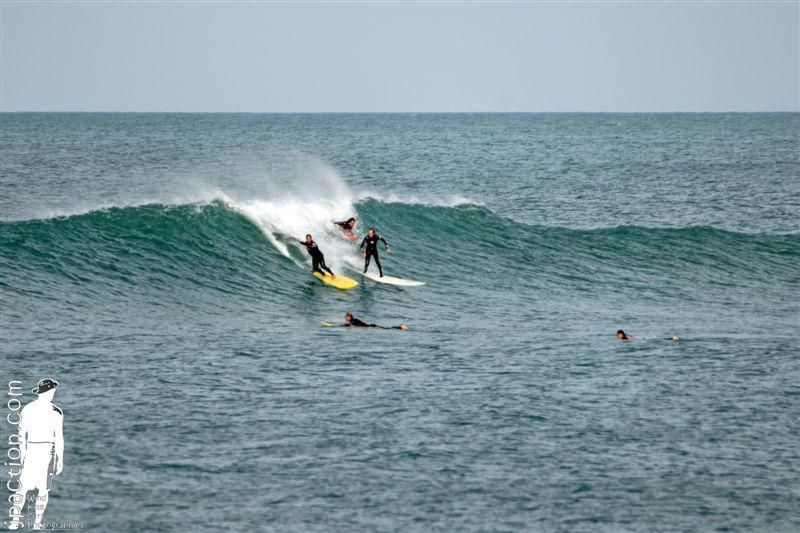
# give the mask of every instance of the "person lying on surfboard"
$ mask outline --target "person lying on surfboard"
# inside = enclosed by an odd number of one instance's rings
[[[335,223],[342,231],[345,237],[351,240],[356,240],[357,238],[352,232],[356,225],[356,220],[354,217],[350,217],[350,218],[344,221],[336,222]]]
[[[375,263],[379,269],[380,277],[383,277],[382,266],[381,266],[377,249],[378,240],[383,242],[387,253],[391,253],[387,243],[380,235],[376,234],[374,228],[369,228],[368,232],[362,241],[360,248],[362,249],[362,254],[365,258],[364,274],[367,272],[370,262],[371,257],[375,257]],[[363,250],[366,245],[366,253]]]
[[[399,326],[391,327],[380,326],[375,324],[368,324],[354,317],[350,312],[346,312],[345,317],[346,323],[343,325],[346,327],[365,327],[372,328],[391,329],[408,330],[408,326],[404,325]]]
[[[331,276],[335,277],[335,274],[326,266],[324,256],[310,234],[306,234],[305,241],[298,241],[301,245],[305,246],[312,259],[312,272],[318,272],[324,276],[325,274],[322,269],[326,270]]]

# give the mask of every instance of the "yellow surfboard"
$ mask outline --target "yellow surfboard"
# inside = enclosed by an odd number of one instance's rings
[[[343,290],[350,289],[359,285],[356,281],[340,274],[333,276],[327,273],[323,276],[318,272],[313,272],[313,275],[325,283],[332,286]]]

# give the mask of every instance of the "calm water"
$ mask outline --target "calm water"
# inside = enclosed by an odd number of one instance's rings
[[[65,469],[55,480],[45,520],[80,521],[99,530],[664,530],[797,530],[800,526],[800,114],[667,115],[349,115],[1,114],[0,139],[0,268],[2,380],[21,379],[29,390],[44,375],[61,382],[55,401],[65,412]],[[360,233],[373,224],[394,249],[381,257],[386,274],[428,281],[425,287],[401,289],[362,279],[357,248],[334,232],[330,221],[357,216]],[[346,293],[311,278],[307,255],[293,241],[312,232],[333,268],[362,282]],[[409,332],[321,327],[320,320],[341,322],[346,310],[369,322],[410,325]],[[613,338],[619,327],[635,336],[630,344]]]

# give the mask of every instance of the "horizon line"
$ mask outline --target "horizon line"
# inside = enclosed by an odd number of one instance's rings
[[[633,111],[487,111],[334,111],[183,111],[149,110],[145,111],[135,110],[0,110],[0,114],[30,114],[41,113],[54,114],[58,113],[65,114],[211,114],[347,114],[484,114],[738,114],[769,113],[800,113],[800,108],[793,110],[686,110],[652,111],[645,110]]]

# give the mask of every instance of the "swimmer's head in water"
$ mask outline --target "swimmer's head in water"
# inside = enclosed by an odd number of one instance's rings
[[[305,238],[306,240],[306,242],[312,242],[313,240],[311,234],[307,234]]]
[[[348,225],[351,229],[355,227],[356,223],[356,219],[353,217],[352,217],[347,220]]]
[[[621,340],[630,340],[631,338],[630,336],[626,334],[623,330],[619,329],[616,333],[616,337]]]
[[[349,312],[346,312],[345,316],[345,320],[348,322],[349,322],[353,319],[353,315]]]

